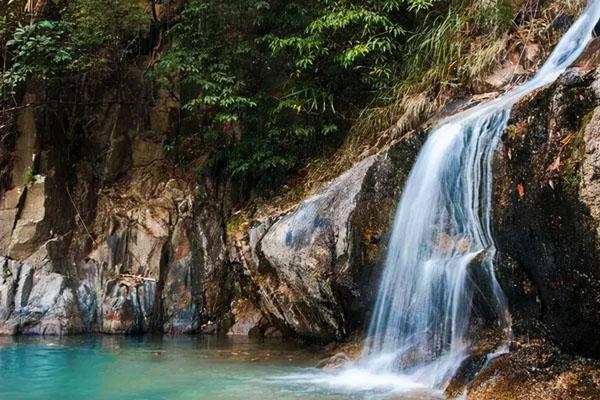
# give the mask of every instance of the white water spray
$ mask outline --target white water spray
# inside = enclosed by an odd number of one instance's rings
[[[490,219],[492,191],[491,167],[494,150],[507,125],[513,105],[532,91],[555,81],[581,54],[591,39],[593,30],[600,16],[600,0],[591,0],[588,6],[564,36],[544,65],[531,80],[496,99],[453,116],[436,128],[431,134],[421,151],[407,181],[396,213],[387,257],[367,342],[362,359],[332,375],[304,375],[287,378],[289,382],[324,385],[352,391],[361,390],[377,390],[414,393],[418,388],[436,390],[441,393],[467,355],[471,341],[470,332],[472,300],[476,287],[470,276],[470,269],[478,269],[479,285],[489,288],[489,307],[495,311],[500,327],[508,328],[509,318],[503,293],[497,281],[493,266],[495,252]]]

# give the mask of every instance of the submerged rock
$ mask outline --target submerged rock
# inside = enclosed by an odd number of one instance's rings
[[[352,359],[346,354],[342,352],[334,354],[334,355],[323,360],[316,365],[317,368],[328,369],[333,369],[340,368],[352,361]]]

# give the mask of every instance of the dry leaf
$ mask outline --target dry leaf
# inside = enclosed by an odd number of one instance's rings
[[[568,133],[566,137],[562,139],[560,143],[564,146],[568,144],[572,139],[573,137],[573,133]]]
[[[524,186],[522,183],[519,183],[517,186],[518,193],[519,197],[519,200],[523,200],[525,195],[525,191]]]

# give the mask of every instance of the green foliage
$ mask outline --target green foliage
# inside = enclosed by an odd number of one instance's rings
[[[467,83],[494,61],[503,42],[497,40],[512,24],[512,0],[304,0],[291,3],[271,0],[221,2],[216,0],[190,0],[186,5],[180,20],[167,31],[172,44],[151,74],[166,87],[176,86],[184,101],[185,121],[177,137],[168,141],[169,150],[179,160],[186,159],[182,145],[192,138],[200,145],[213,148],[213,155],[206,165],[257,181],[281,177],[305,164],[311,158],[323,156],[338,145],[353,123],[370,104],[384,106],[397,100],[412,82],[429,85],[433,92],[438,85],[458,84],[461,79]],[[472,49],[472,36],[482,34],[490,38],[489,44]],[[465,59],[473,64],[465,67]]]
[[[402,8],[403,1],[380,1],[358,2],[349,1],[329,2],[325,1],[323,10],[314,20],[310,22],[301,35],[282,38],[272,37],[270,45],[275,54],[287,50],[293,55],[297,76],[308,70],[314,70],[324,66],[335,65],[345,69],[359,68],[363,79],[374,82],[391,77],[389,58],[398,48],[399,39],[405,32],[400,19],[396,15]],[[427,4],[422,2],[421,7]]]
[[[43,21],[17,28],[12,38],[6,45],[12,59],[12,66],[3,74],[0,88],[13,92],[18,84],[23,82],[32,77],[36,79],[46,79],[54,76],[72,61],[71,49],[65,42],[65,33],[64,24],[54,21]]]
[[[121,62],[133,52],[140,35],[148,30],[150,22],[150,13],[146,3],[135,0],[112,0],[108,2],[93,0],[74,0],[66,3],[61,13],[62,17],[70,23],[69,38],[73,48],[77,50],[76,58],[70,68],[77,70],[84,70],[99,66],[99,64],[113,64]]]
[[[257,141],[245,140],[233,147],[224,155],[228,158],[228,167],[232,174],[246,176],[250,174],[257,176],[266,175],[271,177],[277,174],[277,170],[285,170],[294,167],[294,158],[289,155],[279,154],[276,150],[277,144],[270,141]]]
[[[240,1],[192,0],[187,3],[180,20],[168,32],[173,45],[161,58],[152,75],[167,86],[177,85],[183,97],[187,120],[197,122],[179,134],[197,137],[206,144],[207,139],[216,151],[209,165],[218,165],[234,175],[251,174],[258,180],[281,176],[299,166],[309,157],[325,152],[338,142],[347,129],[349,121],[369,100],[375,91],[389,80],[396,65],[391,61],[405,32],[402,25],[403,13],[409,10],[421,10],[433,1],[375,0],[364,2],[342,1],[299,1],[291,3],[276,1]],[[235,134],[243,131],[241,141]]]
[[[473,23],[477,28],[480,33],[499,34],[503,33],[511,27],[513,23],[513,0],[488,0],[474,3],[474,10],[471,14],[470,17]]]
[[[422,76],[425,71],[429,70],[433,71],[443,67],[442,76],[457,63],[468,49],[465,48],[465,44],[461,37],[463,27],[466,22],[466,17],[451,7],[445,15],[433,16],[426,17],[425,22],[409,39],[404,49],[407,55],[406,62],[403,70],[405,79],[414,80]]]
[[[207,128],[223,129],[224,125],[237,121],[244,109],[256,106],[255,101],[242,93],[245,82],[239,72],[249,51],[246,43],[234,37],[228,37],[230,27],[228,19],[234,17],[238,9],[246,4],[250,7],[252,2],[228,2],[224,4],[216,1],[192,0],[187,5],[181,16],[181,21],[167,33],[174,41],[170,51],[164,54],[153,72],[153,76],[163,80],[165,84],[179,87],[180,91],[191,94],[185,99],[184,110],[191,112],[198,110],[205,112],[203,119]]]
[[[353,125],[373,136],[376,119],[388,126],[409,126],[399,121],[399,113],[413,121],[426,110],[435,108],[428,94],[438,93],[445,87],[466,87],[496,61],[505,44],[503,35],[513,24],[513,1],[509,0],[238,0],[187,0],[182,9],[167,22],[164,11],[158,21],[150,19],[152,2],[140,0],[50,0],[45,11],[34,17],[23,12],[25,0],[12,0],[0,14],[0,41],[6,44],[5,69],[1,82],[4,93],[11,92],[29,79],[52,79],[75,82],[92,72],[100,71],[111,77],[125,76],[132,63],[149,65],[147,76],[157,88],[182,101],[179,124],[164,141],[166,153],[179,164],[202,159],[210,153],[203,169],[227,174],[255,186],[271,187],[317,158],[325,159],[340,145]],[[151,60],[139,58],[143,42]],[[428,92],[416,100],[409,95],[410,91]],[[160,6],[170,10],[168,2],[157,2]],[[377,115],[364,110],[385,110]]]
[[[282,176],[295,166],[300,155],[296,146],[307,140],[313,128],[296,120],[298,112],[288,110],[273,95],[274,87],[259,83],[270,79],[276,87],[287,78],[280,72],[283,62],[273,57],[262,32],[272,33],[274,29],[294,30],[307,12],[299,3],[289,4],[273,2],[240,0],[231,2],[212,0],[192,0],[187,3],[179,21],[168,32],[167,37],[172,40],[172,44],[150,75],[166,87],[178,89],[183,101],[184,121],[180,137],[167,140],[172,154],[180,153],[188,137],[196,140],[198,146],[207,146],[213,149],[213,155],[204,167],[227,171],[233,175],[259,181],[265,177]],[[183,161],[178,154],[176,160]]]
[[[435,1],[381,0],[357,1],[316,1],[313,17],[300,32],[294,35],[283,36],[269,35],[267,39],[274,55],[293,60],[294,69],[287,83],[287,94],[281,98],[277,111],[286,108],[310,115],[318,114],[326,121],[314,131],[324,135],[344,129],[342,121],[354,118],[358,110],[364,108],[377,92],[386,88],[397,74],[402,59],[398,55],[401,45],[405,42],[407,34],[406,26],[410,25],[415,16],[414,12],[430,7]]]
[[[8,39],[13,34],[16,27],[26,22],[24,8],[26,0],[0,0],[0,47],[3,47]]]
[[[140,34],[148,30],[150,20],[148,11],[142,2],[126,0],[112,0],[110,4],[93,0],[53,1],[53,12],[48,14],[49,19],[32,20],[28,23],[22,23],[27,18],[23,11],[24,1],[9,1],[9,7],[0,16],[0,38],[9,36],[6,42],[7,58],[3,63],[9,67],[3,73],[0,88],[4,93],[15,93],[16,87],[29,79],[42,80],[57,77],[63,77],[73,73],[81,73],[95,68],[106,67],[113,70],[132,53],[139,40]]]
[[[431,87],[440,84],[451,84],[468,83],[475,77],[476,73],[484,70],[488,63],[495,59],[488,54],[493,50],[496,56],[501,52],[496,39],[511,27],[513,14],[512,0],[488,0],[482,1],[457,0],[446,2],[444,7],[439,7],[426,14],[419,22],[399,50],[404,55],[402,65],[397,73],[394,85],[400,81],[403,86],[408,82],[413,84],[420,82]],[[484,36],[485,40],[479,46],[473,46],[473,39],[478,36]]]

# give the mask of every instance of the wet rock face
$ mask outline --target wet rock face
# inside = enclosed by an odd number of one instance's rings
[[[107,333],[112,334],[116,333],[135,334],[145,333],[149,331],[154,309],[154,303],[156,292],[156,282],[151,280],[143,280],[140,282],[126,282],[116,279],[107,283],[102,306],[102,322],[100,330],[103,333]]]
[[[260,308],[273,324],[288,332],[318,341],[325,341],[342,338],[358,326],[364,326],[375,295],[383,248],[387,228],[394,212],[398,195],[418,149],[421,139],[416,135],[395,145],[386,152],[365,159],[305,200],[292,212],[255,222],[246,237],[247,251],[241,246],[240,254],[245,258],[242,262],[252,282]]]
[[[201,320],[201,315],[203,300],[202,263],[194,254],[200,248],[192,248],[187,230],[191,229],[184,222],[176,226],[171,241],[171,248],[168,259],[162,260],[167,264],[163,269],[162,285],[160,298],[162,314],[161,319],[163,332],[172,334],[193,333],[198,331]]]
[[[591,215],[595,221],[600,221],[600,126],[600,108],[596,108],[591,114],[590,120],[583,133],[583,148],[584,152],[583,159],[581,166],[581,172],[580,195],[582,200],[589,209]],[[600,234],[600,223],[597,229],[597,233]]]
[[[197,239],[203,231],[195,229],[193,212],[193,188],[184,180],[165,176],[166,161],[157,154],[148,162],[149,153],[145,153],[144,165],[134,169],[129,178],[128,185],[115,187],[99,196],[94,224],[95,236],[104,240],[95,242],[94,248],[77,267],[80,308],[89,330],[96,330],[106,333],[143,333],[154,331],[176,334],[194,333],[198,331],[202,318],[205,293],[203,282],[205,243]],[[134,150],[133,159],[136,166],[139,159]]]
[[[11,179],[4,178],[0,193],[0,334],[64,334],[80,332],[135,334],[156,331],[175,334],[194,333],[209,318],[213,318],[209,304],[230,304],[230,295],[220,280],[224,270],[225,252],[222,213],[211,211],[220,207],[212,192],[196,185],[199,181],[185,171],[174,167],[164,154],[162,142],[171,129],[171,111],[179,106],[168,99],[158,99],[153,107],[130,106],[109,90],[98,95],[108,106],[97,107],[81,142],[71,143],[61,136],[60,125],[50,118],[44,119],[43,107],[18,111],[14,125],[16,139],[11,149],[15,154],[11,163]],[[68,146],[72,159],[62,156]],[[202,206],[195,205],[197,198],[202,200]]]
[[[78,267],[79,279],[78,292],[82,293],[82,308],[90,325],[106,333],[143,333],[154,330],[176,333],[189,333],[197,330],[200,311],[201,298],[192,292],[201,292],[197,269],[192,261],[189,233],[188,229],[191,223],[191,190],[183,181],[170,179],[165,182],[162,175],[148,167],[134,172],[132,185],[100,197],[94,226],[99,228],[98,236],[106,238],[86,257],[85,263]]]
[[[195,234],[190,237],[190,243],[193,248],[197,249],[192,255],[191,263],[198,268],[198,278],[202,283],[202,310],[205,321],[210,321],[220,328],[220,333],[226,333],[228,324],[226,320],[233,299],[235,275],[233,266],[229,264],[228,249],[226,243],[225,223],[229,200],[226,196],[230,189],[226,186],[218,184],[210,180],[206,180],[196,188],[193,210],[193,216],[189,230]]]
[[[600,257],[598,237],[599,216],[597,203],[600,193],[597,154],[600,139],[598,133],[598,98],[591,88],[595,79],[594,74],[574,69],[564,74],[555,85],[520,103],[514,110],[512,121],[497,158],[495,172],[495,203],[494,214],[495,236],[499,252],[498,273],[510,302],[517,332],[540,335],[548,333],[565,351],[600,356],[600,343],[595,338],[600,327]]]

